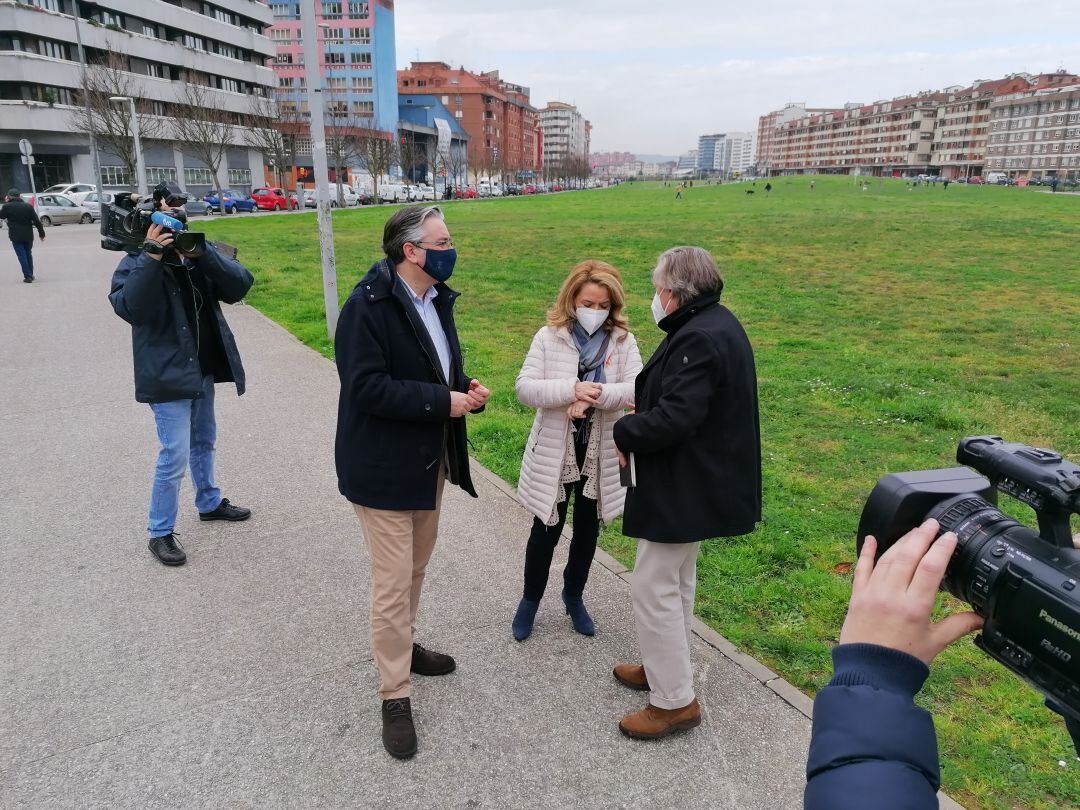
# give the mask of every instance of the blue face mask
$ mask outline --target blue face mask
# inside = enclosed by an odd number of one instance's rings
[[[438,250],[426,249],[425,263],[422,270],[438,282],[445,282],[451,277],[456,263],[457,253],[455,249],[451,248],[446,250]]]

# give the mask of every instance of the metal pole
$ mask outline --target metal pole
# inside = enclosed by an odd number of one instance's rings
[[[324,113],[324,102],[315,17],[315,0],[300,0],[305,67],[317,204],[317,216],[322,264],[324,300],[328,336],[332,342],[335,336],[338,316],[338,300],[333,230],[330,203]]]
[[[106,222],[103,197],[104,193],[100,164],[100,160],[96,140],[95,130],[90,101],[90,95],[87,88],[88,78],[88,67],[85,57],[85,53],[81,37],[80,14],[79,0],[73,0],[73,13],[79,61],[83,72],[82,91],[88,128],[89,144],[91,154],[99,208],[101,213],[100,222],[101,231],[104,233]]]
[[[148,196],[148,189],[145,168],[142,151],[139,124],[136,109],[136,103],[134,98],[129,98],[131,109],[131,122],[133,133],[136,162],[136,170],[138,186],[138,193],[142,196]]]

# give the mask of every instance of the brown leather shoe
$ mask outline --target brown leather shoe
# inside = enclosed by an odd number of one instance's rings
[[[678,709],[668,710],[655,707],[650,704],[643,710],[624,717],[618,726],[624,735],[637,739],[658,739],[677,731],[691,729],[701,724],[701,715],[699,703],[695,698],[689,705]]]
[[[638,691],[648,691],[650,688],[645,671],[644,666],[640,664],[624,664],[615,665],[613,672],[614,677],[622,684],[631,689]]]

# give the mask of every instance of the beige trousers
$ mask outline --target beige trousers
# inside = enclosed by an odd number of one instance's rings
[[[632,582],[632,599],[640,650],[651,691],[650,703],[658,708],[675,709],[689,705],[695,698],[690,653],[692,637],[692,625],[696,585],[696,565],[700,543],[657,543],[642,539],[638,541],[636,561]]]
[[[397,511],[373,509],[354,504],[371,557],[371,626],[373,653],[380,675],[379,695],[384,700],[407,697],[411,694],[410,672],[417,613],[427,565],[435,548],[445,477],[439,476],[434,510]]]

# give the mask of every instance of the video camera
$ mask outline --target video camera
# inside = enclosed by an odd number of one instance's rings
[[[139,195],[127,192],[115,194],[113,205],[103,206],[101,246],[106,249],[137,254],[142,252],[149,228],[153,223],[161,226],[173,236],[173,243],[165,252],[174,258],[178,252],[194,256],[201,255],[205,249],[205,235],[187,230],[187,215],[182,206],[188,201],[187,195],[173,181],[163,181],[154,188],[151,199],[144,199]],[[168,212],[161,210],[162,200],[169,208]]]
[[[975,644],[1047,697],[1049,705],[1069,720],[1072,732],[1080,720],[1080,551],[1073,547],[1069,516],[1080,513],[1080,468],[1053,451],[1003,441],[1000,437],[984,436],[961,440],[956,460],[967,467],[899,473],[883,476],[868,498],[859,523],[857,545],[860,550],[867,534],[877,538],[879,555],[927,518],[936,518],[943,532],[954,531],[959,540],[943,581],[943,588],[972,607],[986,622]],[[1030,506],[1038,517],[1039,533],[1024,526],[995,507],[999,490]]]

